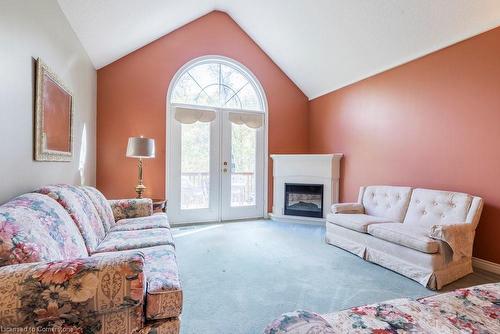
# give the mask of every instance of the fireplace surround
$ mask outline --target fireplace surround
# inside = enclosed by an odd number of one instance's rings
[[[272,212],[270,215],[271,219],[280,221],[302,223],[323,223],[331,205],[338,202],[339,183],[340,171],[340,161],[343,155],[339,153],[334,154],[275,154],[271,155],[273,162],[273,201]],[[322,185],[322,195],[321,210],[319,214],[312,204],[318,203],[318,197],[304,201],[304,197],[306,200],[308,192],[302,192],[290,198],[286,195],[286,184],[293,185]],[[301,196],[303,203],[299,204]],[[301,205],[306,210],[300,210]],[[286,203],[288,199],[288,208]]]

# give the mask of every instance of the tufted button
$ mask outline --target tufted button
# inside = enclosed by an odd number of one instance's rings
[[[456,204],[452,202],[451,203],[450,201],[449,206],[455,208],[456,206]]]
[[[417,199],[416,201],[415,199],[415,203],[419,204],[420,202],[421,201]]]
[[[433,206],[437,206],[439,204],[435,201],[431,204],[433,204]]]
[[[423,210],[422,213],[424,215],[428,214],[427,213],[427,211]]]
[[[445,218],[445,214],[441,214],[441,218]]]

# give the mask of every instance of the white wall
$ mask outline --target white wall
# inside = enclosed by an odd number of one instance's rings
[[[95,185],[96,105],[96,72],[87,55],[55,0],[0,0],[0,203],[45,184],[58,183],[80,184],[83,178],[85,184]],[[40,57],[62,80],[73,93],[75,117],[74,156],[72,162],[37,162],[33,160],[33,111],[34,73],[33,60]],[[82,153],[81,146],[84,126],[86,130],[87,151]],[[84,156],[82,177],[80,173],[80,160]]]

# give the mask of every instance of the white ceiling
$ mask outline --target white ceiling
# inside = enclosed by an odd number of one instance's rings
[[[500,25],[500,0],[236,0],[80,0],[57,0],[96,68],[100,68],[189,22],[215,9],[227,12],[298,86],[311,99],[419,57]]]

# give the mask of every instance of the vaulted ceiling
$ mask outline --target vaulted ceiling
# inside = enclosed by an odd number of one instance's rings
[[[193,20],[213,10],[220,10],[229,14],[297,85],[311,99],[437,50],[500,25],[500,0],[236,0],[89,0],[83,1],[57,0],[96,68],[100,68]]]

